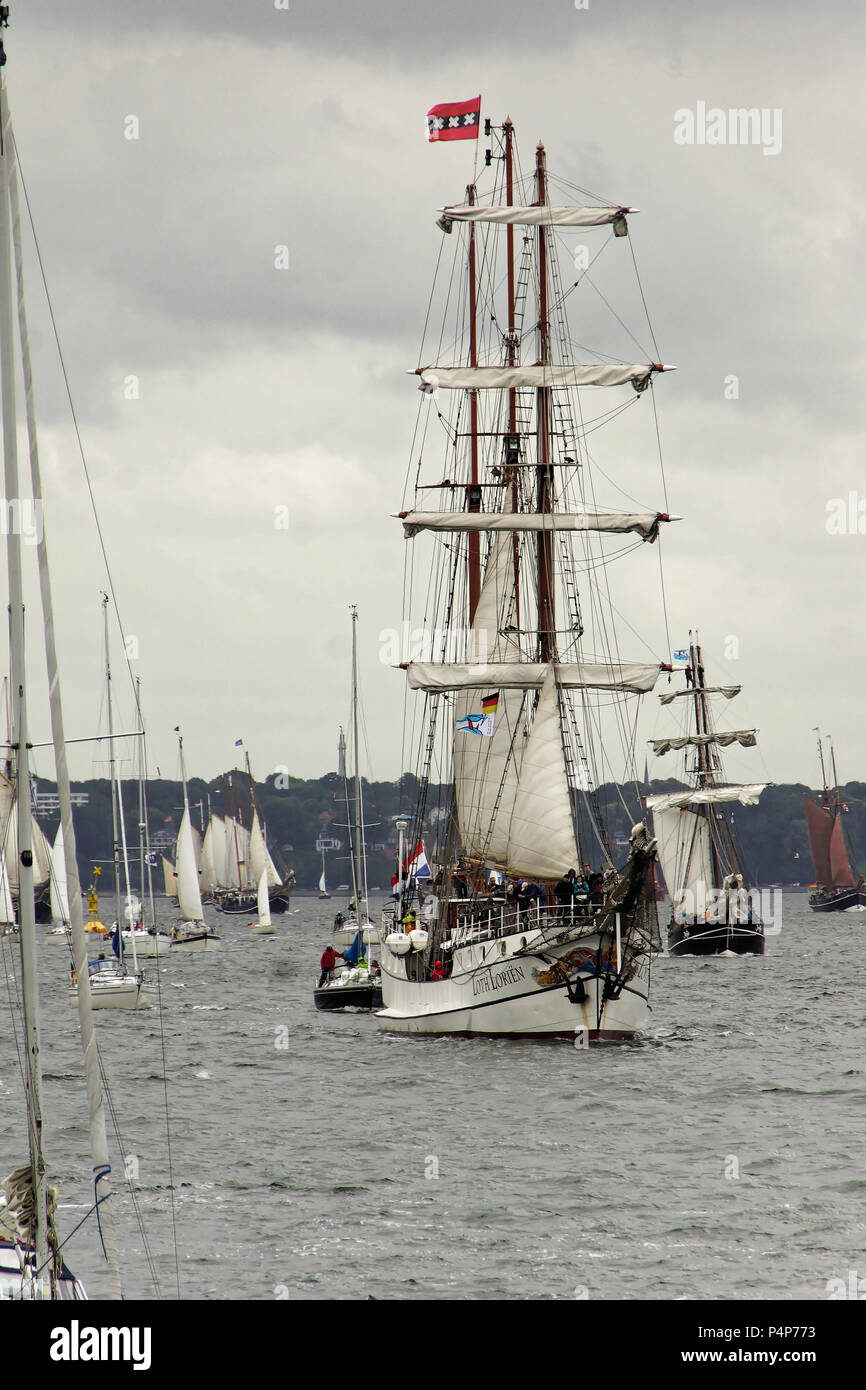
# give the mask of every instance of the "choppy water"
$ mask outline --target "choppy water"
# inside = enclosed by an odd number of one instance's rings
[[[865,913],[814,917],[801,894],[785,896],[783,927],[763,958],[658,960],[653,968],[651,1024],[639,1041],[578,1049],[568,1044],[385,1037],[372,1016],[317,1014],[310,993],[338,900],[295,899],[296,914],[275,919],[276,937],[253,937],[241,919],[214,914],[225,939],[222,953],[175,955],[160,964],[162,1031],[158,1012],[97,1014],[104,1063],[128,1156],[138,1160],[138,1199],[164,1296],[176,1296],[163,1087],[163,1033],[168,1081],[181,1295],[185,1298],[575,1298],[789,1298],[824,1299],[827,1280],[864,1266],[866,1072]],[[66,1000],[66,949],[45,944],[40,953],[48,1161],[61,1194],[60,1229],[70,1231],[88,1205],[89,1164],[77,1016]],[[0,1164],[4,1173],[26,1158],[20,1084],[5,1004],[0,1047]],[[119,1212],[126,1295],[154,1296],[129,1197],[121,1194]],[[68,1247],[68,1259],[95,1298],[108,1292],[92,1221]]]

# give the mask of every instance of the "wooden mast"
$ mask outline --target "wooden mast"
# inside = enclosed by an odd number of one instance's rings
[[[471,447],[470,478],[468,493],[468,509],[471,513],[480,511],[481,494],[479,484],[478,457],[478,392],[472,389],[469,393],[470,413],[470,443]],[[470,365],[476,368],[478,364],[477,341],[477,279],[475,237],[475,223],[470,221],[468,261],[469,293]],[[473,622],[480,595],[481,581],[480,550],[480,533],[471,531],[468,536],[469,625]],[[473,183],[467,187],[467,201],[472,206],[476,200],[476,189]]]
[[[508,331],[507,336],[507,364],[512,367],[517,364],[517,355],[514,247],[514,224],[508,223],[506,228],[507,290]],[[506,205],[513,206],[514,190],[513,170],[514,162],[513,148],[514,136],[513,125],[507,116],[503,126],[505,141]],[[519,535],[515,532],[512,537],[515,605],[515,624],[519,634],[521,627],[520,573],[520,548]],[[509,440],[506,449],[506,459],[515,456],[509,453],[517,437],[517,390],[512,387],[508,393],[508,428]],[[519,469],[514,466],[503,475],[506,486],[510,483],[512,511],[517,513],[519,502]],[[519,460],[519,441],[515,457]]]
[[[538,531],[537,542],[538,595],[538,659],[545,663],[552,661],[555,651],[555,607],[553,577],[553,533],[549,530]],[[537,442],[536,495],[537,509],[540,513],[552,511],[553,477],[550,453],[549,387],[540,387],[537,391]],[[548,257],[547,228],[541,225],[538,229],[539,309],[538,340],[538,365],[545,366],[549,363],[548,279]],[[536,151],[536,204],[542,206],[547,202],[545,148],[540,142]]]

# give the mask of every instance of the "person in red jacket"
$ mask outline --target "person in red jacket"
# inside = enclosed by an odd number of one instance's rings
[[[321,987],[330,979],[338,957],[343,959],[343,953],[335,951],[334,946],[328,945],[323,952],[320,962],[320,966],[321,972],[318,983],[318,987]]]

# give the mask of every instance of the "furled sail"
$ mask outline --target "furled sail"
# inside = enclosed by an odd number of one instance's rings
[[[414,370],[425,389],[461,389],[476,390],[600,386],[609,387],[633,383],[639,390],[645,387],[653,373],[675,370],[672,366],[660,364],[597,364],[502,366],[445,366],[431,365]]]
[[[727,687],[701,687],[700,694],[705,695],[720,694],[729,700],[739,694],[742,688],[741,684]],[[689,696],[694,697],[696,692],[692,686],[679,690],[659,694],[660,702],[665,705],[672,703],[675,699]]]
[[[509,823],[515,796],[524,741],[524,695],[519,691],[501,690],[490,738],[455,731],[453,759],[456,809],[463,853],[469,857],[487,858],[503,864],[507,857]],[[504,641],[499,632],[509,623],[514,586],[512,538],[502,534],[494,540],[487,561],[484,578],[472,626],[473,642],[484,643],[492,657],[500,657]],[[455,722],[476,709],[479,697],[467,688],[457,695],[454,706]],[[442,665],[439,670],[445,672],[452,668]]]
[[[410,688],[434,692],[471,689],[510,690],[538,690],[544,686],[550,667],[548,663],[511,661],[493,661],[474,664],[423,662],[408,662],[406,667]],[[555,667],[557,685],[567,689],[592,688],[637,693],[645,693],[652,689],[663,667],[659,663],[587,662],[559,664]]]
[[[646,798],[646,805],[655,811],[679,808],[695,805],[728,803],[736,801],[743,805],[755,805],[768,784],[732,784],[706,787],[680,792],[652,795]]]
[[[466,204],[440,209],[442,215],[446,220],[510,225],[588,227],[607,225],[639,210],[635,208],[608,206],[490,205],[478,204]]]
[[[178,834],[177,845],[177,893],[181,914],[186,921],[204,921],[199,885],[198,871],[195,859],[195,849],[188,809],[185,808]]]
[[[509,839],[506,862],[509,872],[535,878],[558,878],[577,863],[578,855],[563,748],[560,697],[553,666],[547,670],[530,732],[524,749],[509,830]]]
[[[741,730],[739,731],[716,732],[712,734],[692,734],[685,736],[651,740],[652,749],[655,755],[662,755],[672,750],[680,750],[688,746],[703,747],[714,744],[726,747],[736,743],[744,747],[756,746],[756,730]]]
[[[410,539],[423,530],[454,532],[492,532],[588,531],[623,534],[631,531],[652,542],[657,538],[660,523],[679,519],[660,512],[640,513],[613,513],[588,510],[575,512],[476,512],[456,511],[428,512],[412,511],[399,514],[404,526],[404,537]]]

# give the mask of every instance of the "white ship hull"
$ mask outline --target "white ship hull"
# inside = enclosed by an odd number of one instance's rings
[[[147,931],[123,931],[122,936],[124,954],[131,958],[134,943],[136,955],[140,957],[153,957],[168,952],[170,944],[168,936],[164,934],[152,934]]]
[[[376,1014],[381,1028],[391,1033],[529,1037],[578,1036],[593,1040],[615,1040],[633,1036],[648,1020],[648,956],[636,957],[633,972],[615,997],[604,998],[607,981],[615,977],[615,964],[597,932],[553,945],[548,934],[530,930],[455,950],[452,976],[444,980],[417,982],[406,978],[406,957],[396,957],[386,948],[382,962],[384,1009]],[[602,973],[596,973],[601,946]]]
[[[91,1005],[93,1009],[114,1009],[137,1010],[153,1007],[154,999],[154,989],[135,978],[124,979],[118,978],[101,979],[91,978]],[[77,1004],[77,989],[72,985],[69,989],[69,1003],[74,1006]]]

